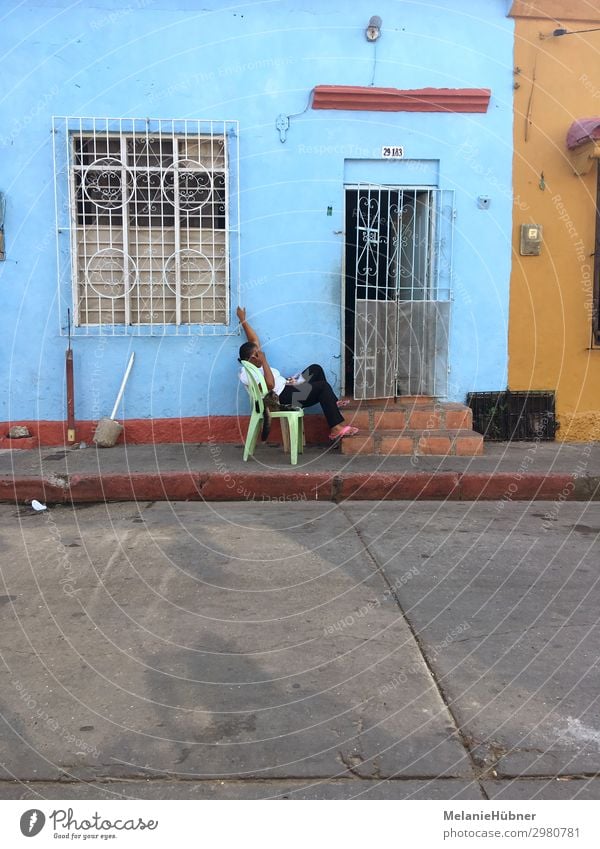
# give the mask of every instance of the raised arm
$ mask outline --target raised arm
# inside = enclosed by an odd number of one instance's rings
[[[275,382],[274,377],[265,354],[260,348],[260,343],[259,338],[256,333],[246,320],[246,309],[240,306],[237,309],[237,316],[246,335],[248,342],[256,346],[253,354],[249,357],[249,361],[257,367],[262,368],[268,391],[274,390]]]
[[[251,327],[246,318],[246,309],[240,306],[237,309],[237,316],[249,342],[260,347],[260,343],[259,338],[253,328]]]

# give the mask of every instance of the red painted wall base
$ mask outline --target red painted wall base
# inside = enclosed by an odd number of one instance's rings
[[[219,443],[244,444],[249,416],[215,416],[162,419],[133,419],[121,421],[125,429],[117,444],[206,443],[213,440]],[[61,421],[44,421],[21,420],[0,423],[0,448],[29,449],[39,446],[60,446],[68,444],[66,423]],[[305,416],[305,431],[307,443],[322,444],[327,442],[328,428],[322,416]],[[97,422],[81,421],[76,423],[76,441],[92,444]],[[26,425],[32,434],[31,438],[9,439],[6,435],[12,425]],[[281,433],[279,423],[274,419],[269,442],[281,443]]]

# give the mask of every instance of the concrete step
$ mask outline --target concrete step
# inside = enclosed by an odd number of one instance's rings
[[[483,436],[467,428],[407,429],[386,429],[364,431],[352,437],[346,437],[341,442],[341,452],[346,455],[371,454],[387,456],[392,455],[438,455],[477,456],[483,454]]]

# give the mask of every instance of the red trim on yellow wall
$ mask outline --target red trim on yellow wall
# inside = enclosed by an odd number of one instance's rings
[[[312,105],[313,109],[376,111],[441,112],[485,113],[487,110],[492,90],[483,88],[465,89],[443,89],[429,88],[409,90],[401,90],[393,88],[378,88],[374,87],[321,85],[315,87]]]

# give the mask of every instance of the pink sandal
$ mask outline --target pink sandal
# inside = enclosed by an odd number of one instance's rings
[[[330,434],[328,438],[332,441],[340,440],[343,438],[356,435],[359,431],[359,429],[346,424],[341,431],[334,435]]]
[[[345,408],[351,405],[349,404],[351,403],[349,399],[341,399],[337,401],[337,407],[340,408]]]

